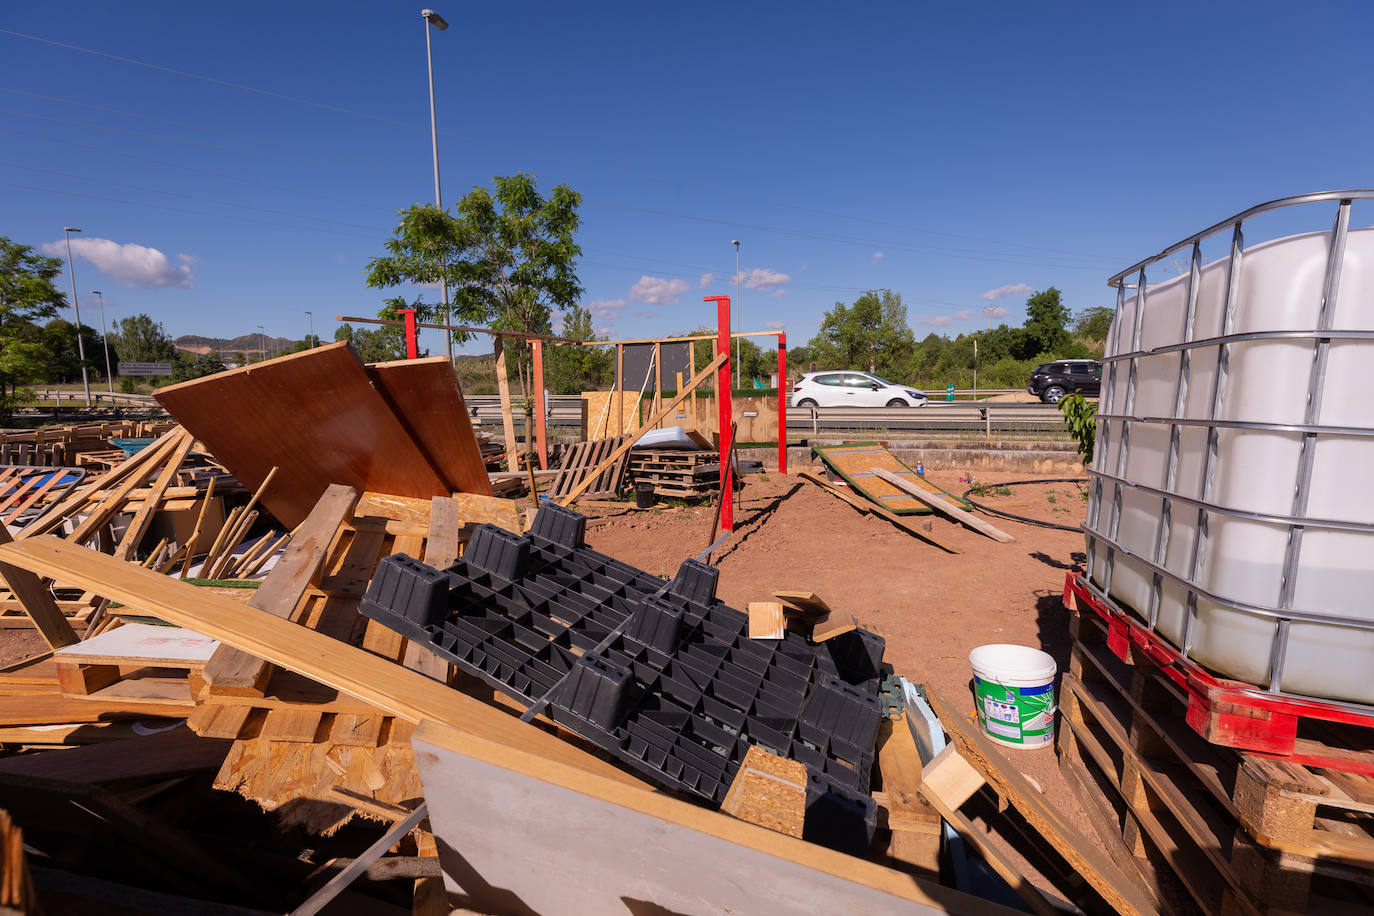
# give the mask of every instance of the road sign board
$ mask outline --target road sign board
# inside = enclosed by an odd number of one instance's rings
[[[168,362],[139,362],[121,361],[119,365],[119,376],[172,376],[172,364]]]

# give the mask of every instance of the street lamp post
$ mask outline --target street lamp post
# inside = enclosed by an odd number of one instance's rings
[[[425,29],[431,123],[432,151],[436,209],[443,210],[441,195],[440,176],[437,147],[437,130],[430,25],[441,31],[448,29],[448,24],[439,13],[430,9],[422,9],[421,14],[426,23]],[[450,324],[450,304],[446,278],[441,272],[440,278],[442,309],[442,323],[446,325]],[[452,331],[444,330],[446,356],[452,364],[453,357],[452,344]]]
[[[267,354],[265,340],[264,326],[260,324],[257,327],[259,331],[260,353],[260,361],[265,361],[267,358]]]
[[[313,349],[316,343],[313,331],[313,313],[309,309],[305,311],[309,321],[309,335],[308,340],[309,344],[308,348]]]
[[[97,296],[99,300],[102,323],[102,340],[104,347],[104,351],[107,373],[107,381],[110,393],[114,394],[108,343],[108,339],[103,302],[103,295],[100,290],[96,290],[91,293]]]
[[[732,240],[736,253],[736,273],[737,291],[735,307],[735,318],[733,324],[737,330],[742,330],[742,302],[741,285],[742,277],[740,271],[740,240]],[[736,338],[735,370],[735,387],[740,387],[741,338]]]
[[[84,346],[81,334],[81,322],[79,310],[79,302],[77,296],[70,242],[70,233],[83,231],[77,227],[64,227],[64,232],[68,254],[68,263],[73,295],[73,303],[75,311],[77,326],[77,337],[79,357],[81,362],[83,386],[87,408],[91,407],[92,403],[87,366],[85,361]]]

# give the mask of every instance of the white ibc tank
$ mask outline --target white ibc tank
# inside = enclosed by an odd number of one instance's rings
[[[1122,606],[1146,620],[1154,614],[1156,631],[1217,674],[1267,687],[1278,621],[1253,609],[1293,612],[1279,687],[1285,693],[1374,704],[1374,630],[1302,619],[1315,615],[1353,621],[1374,621],[1374,533],[1359,526],[1374,526],[1374,437],[1359,432],[1374,429],[1374,339],[1341,339],[1338,332],[1374,330],[1374,229],[1349,231],[1328,329],[1334,330],[1318,390],[1321,408],[1309,427],[1312,461],[1291,597],[1283,603],[1283,574],[1289,547],[1305,432],[1275,427],[1305,425],[1317,341],[1311,336],[1232,340],[1219,409],[1212,415],[1221,345],[1192,347],[1179,413],[1182,350],[1158,351],[1185,341],[1188,275],[1147,288],[1137,347],[1132,347],[1138,298],[1127,290],[1108,339],[1108,357],[1137,352],[1134,402],[1129,405],[1131,359],[1108,362],[1098,413],[1134,419],[1100,419],[1088,519],[1091,580]],[[1224,327],[1229,257],[1201,267],[1193,340],[1258,333],[1314,331],[1319,328],[1331,231],[1285,237],[1244,250],[1231,328]],[[1179,440],[1175,476],[1169,481],[1170,431],[1177,425]],[[1208,461],[1209,425],[1216,428],[1215,455]],[[1198,552],[1200,510],[1206,518],[1204,547]],[[1191,591],[1197,618],[1187,624]]]

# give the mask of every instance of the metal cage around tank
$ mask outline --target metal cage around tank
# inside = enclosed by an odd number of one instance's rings
[[[1100,578],[1100,597],[1120,609],[1108,594],[1118,559],[1124,554],[1152,576],[1148,607],[1133,609],[1152,632],[1158,622],[1164,580],[1171,580],[1187,592],[1180,650],[1189,656],[1196,636],[1199,597],[1222,607],[1275,621],[1268,662],[1268,693],[1280,696],[1301,696],[1281,690],[1291,627],[1296,621],[1374,631],[1374,622],[1294,606],[1294,593],[1305,531],[1318,528],[1374,533],[1374,524],[1307,517],[1316,443],[1321,436],[1372,437],[1374,428],[1319,425],[1320,410],[1326,390],[1328,356],[1333,340],[1374,340],[1374,330],[1339,330],[1332,327],[1354,200],[1374,200],[1374,190],[1350,190],[1308,194],[1274,200],[1248,209],[1180,241],[1109,278],[1109,285],[1117,290],[1116,316],[1106,362],[1108,377],[1103,396],[1124,382],[1124,399],[1113,399],[1113,412],[1098,414],[1099,425],[1087,520],[1083,526],[1088,544],[1087,579]],[[1334,203],[1337,209],[1326,248],[1326,264],[1316,328],[1236,332],[1236,314],[1245,264],[1243,225],[1258,214],[1295,206]],[[1305,417],[1302,424],[1223,420],[1220,414],[1227,388],[1231,347],[1239,342],[1256,340],[1313,341],[1313,356],[1307,380]],[[1226,508],[1215,503],[1219,432],[1229,428],[1302,434],[1291,511],[1284,515]],[[1208,548],[1208,520],[1219,515],[1288,526],[1280,587],[1271,604],[1245,603],[1208,591],[1197,582]],[[1145,269],[1186,248],[1191,249],[1181,342],[1142,351],[1141,338],[1150,291]],[[1199,290],[1203,270],[1202,241],[1231,230],[1219,335],[1195,338]],[[1172,352],[1180,354],[1172,416],[1134,416],[1139,362],[1143,357]],[[1168,426],[1169,438],[1164,488],[1152,487],[1127,480],[1126,465],[1132,427],[1142,425]],[[1162,512],[1151,554],[1144,556],[1118,541],[1124,490],[1135,489],[1161,499]],[[1182,430],[1190,425],[1207,428],[1199,499],[1176,493]],[[1184,417],[1193,352],[1213,348],[1217,362],[1211,379],[1210,412],[1206,418]],[[1196,538],[1183,575],[1165,567],[1174,511],[1196,513]],[[1114,421],[1120,423],[1113,470],[1106,468]],[[1122,318],[1132,297],[1135,316],[1127,329]],[[1353,702],[1339,704],[1374,713],[1374,707]],[[1105,548],[1105,560],[1097,560],[1098,546]],[[1104,492],[1110,484],[1111,500],[1104,504]]]

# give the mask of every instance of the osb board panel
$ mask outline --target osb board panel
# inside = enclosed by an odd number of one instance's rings
[[[449,490],[372,384],[365,370],[344,341],[161,389],[156,396],[160,404],[198,438],[246,486],[256,489],[275,465],[280,469],[260,501],[289,529],[301,523],[330,483],[341,483],[358,489],[420,497],[448,494]]]
[[[747,397],[734,396],[731,400],[732,417],[736,425],[736,442],[776,442],[778,438],[778,396],[774,394],[769,396]],[[696,428],[707,437],[719,430],[719,414],[715,396],[710,397],[697,399],[698,422]],[[669,425],[675,425],[670,417],[664,421]]]
[[[959,497],[941,490],[924,480],[880,444],[875,442],[856,442],[832,446],[815,446],[814,451],[822,460],[864,497],[898,515],[929,514],[934,510],[896,486],[872,473],[873,468],[882,468],[935,495],[947,497],[961,508],[969,508],[968,504]]]
[[[589,441],[619,435],[636,428],[639,423],[639,391],[623,391],[623,402],[621,406],[621,419],[617,422],[616,414],[617,393],[613,391],[593,391],[581,393],[586,419],[587,430],[584,438]],[[609,409],[607,405],[608,399],[610,403]]]
[[[366,366],[366,371],[379,392],[449,489],[453,491],[491,496],[491,486],[456,375],[445,357],[380,363]]]

